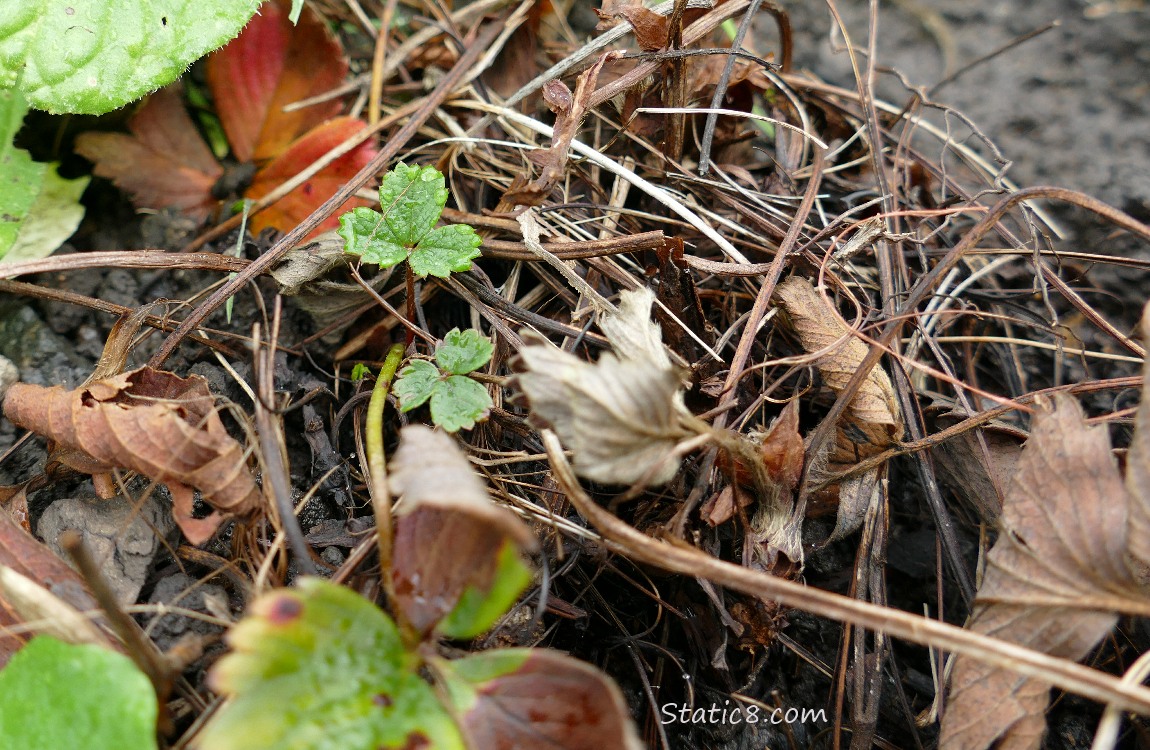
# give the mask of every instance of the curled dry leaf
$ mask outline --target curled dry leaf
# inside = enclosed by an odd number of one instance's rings
[[[824,382],[837,394],[842,392],[868,353],[868,346],[856,337],[829,300],[803,277],[792,277],[780,284],[775,292],[785,309],[805,350],[812,353],[826,351],[820,355],[816,363]],[[875,366],[849,404],[847,423],[839,431],[845,433],[846,443],[840,440],[840,445],[854,445],[855,456],[843,455],[843,460],[853,461],[880,451],[903,436],[903,422],[891,382],[885,371]],[[840,448],[836,453],[843,454],[848,452]]]
[[[844,390],[868,353],[868,346],[857,338],[829,300],[802,277],[792,277],[780,284],[775,291],[806,352],[818,353],[816,364],[825,384],[838,395]],[[823,471],[836,472],[888,447],[903,437],[903,422],[892,385],[886,372],[876,365],[862,383],[838,426],[833,447],[827,457],[812,457],[811,476],[817,478]],[[875,470],[859,480],[841,484],[838,488],[838,517],[832,539],[842,538],[856,530],[862,522],[866,506],[871,502],[874,488],[879,486],[879,472]]]
[[[654,485],[666,484],[677,473],[680,461],[673,453],[678,442],[694,433],[683,424],[687,412],[682,403],[679,375],[673,370],[646,359],[623,359],[604,353],[595,365],[559,349],[537,335],[525,331],[519,361],[524,370],[515,380],[528,402],[534,424],[553,428],[567,448],[574,452],[574,471],[589,480],[618,484],[632,484],[644,480]]]
[[[660,328],[651,318],[652,308],[656,297],[654,292],[645,286],[635,290],[628,290],[621,293],[617,313],[600,313],[599,326],[607,337],[617,356],[622,360],[644,361],[664,369],[672,369],[672,364],[661,338]]]
[[[116,467],[133,470],[157,482],[167,484],[173,495],[175,519],[191,542],[198,545],[209,538],[223,518],[216,512],[204,520],[192,517],[193,488],[202,491],[204,500],[219,511],[243,514],[255,509],[260,495],[246,461],[244,448],[228,434],[214,407],[214,400],[204,379],[195,375],[187,378],[145,367],[74,389],[17,384],[9,392],[3,404],[5,415],[17,425],[44,435],[58,443],[60,460],[73,468],[88,473],[105,473]]]
[[[533,550],[537,543],[530,531],[512,512],[491,502],[485,487],[451,437],[421,425],[411,425],[402,429],[400,445],[392,462],[389,478],[390,489],[403,498],[397,506],[392,575],[398,606],[410,624],[425,635],[451,613],[469,588],[488,593],[498,582],[500,558],[510,544],[517,550]]]
[[[1113,613],[1068,607],[1065,601],[1107,595],[1120,606],[1121,600],[1141,601],[1145,597],[1127,567],[1128,511],[1125,492],[1105,426],[1088,426],[1078,403],[1068,396],[1059,396],[1051,409],[1037,416],[1031,438],[1023,450],[1003,508],[1002,529],[989,555],[987,571],[968,627],[975,631],[1067,659],[1082,659],[1109,631],[1118,619]],[[948,707],[942,723],[941,747],[986,748],[999,740],[998,748],[1038,749],[1045,729],[1044,716],[1049,699],[1050,684],[960,656],[955,664]],[[1045,606],[1034,600],[1044,597],[1059,600]]]

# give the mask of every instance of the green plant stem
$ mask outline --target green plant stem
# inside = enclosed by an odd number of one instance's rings
[[[366,447],[370,494],[376,521],[376,531],[383,588],[387,594],[389,605],[394,601],[391,574],[392,528],[391,517],[391,499],[387,484],[386,463],[383,430],[383,414],[390,385],[403,359],[405,348],[404,344],[394,344],[389,351],[377,379],[369,402],[365,427],[366,431]]]

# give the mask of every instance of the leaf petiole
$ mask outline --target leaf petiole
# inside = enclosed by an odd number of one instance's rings
[[[383,584],[389,601],[394,601],[391,583],[391,561],[392,539],[391,499],[387,485],[386,458],[383,435],[383,415],[388,391],[403,358],[405,348],[404,344],[395,344],[389,350],[370,397],[365,425],[366,433],[366,446],[370,493],[376,521],[376,530]]]

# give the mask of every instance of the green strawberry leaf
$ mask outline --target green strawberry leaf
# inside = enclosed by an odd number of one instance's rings
[[[490,339],[474,329],[460,330],[456,328],[448,332],[436,349],[435,358],[441,369],[453,375],[464,375],[473,371],[486,364],[493,355],[494,347]]]
[[[0,89],[16,87],[25,93],[31,106],[55,113],[99,114],[116,109],[175,80],[197,59],[235,37],[255,12],[261,0],[204,0],[194,3],[178,0],[23,0],[6,3],[0,18]]]
[[[459,375],[452,375],[435,383],[431,398],[431,416],[434,423],[451,434],[462,429],[471,429],[477,421],[486,417],[493,405],[492,399],[484,385],[468,377]]]
[[[470,225],[459,224],[436,228],[425,235],[411,253],[409,261],[412,270],[419,276],[434,276],[446,279],[452,272],[460,272],[470,270],[473,259],[481,255],[479,248],[481,239]]]
[[[232,698],[207,724],[197,743],[202,750],[367,750],[424,747],[437,750],[463,750],[463,742],[453,721],[439,702],[431,686],[420,677],[418,657],[406,650],[396,626],[381,610],[352,591],[318,578],[301,578],[296,588],[275,590],[255,601],[249,616],[233,628],[227,639],[235,650],[217,663],[210,676],[213,687]]]
[[[391,232],[380,213],[365,207],[358,207],[352,211],[341,215],[338,233],[345,241],[345,253],[360,256],[365,262],[377,264],[384,268],[395,266],[408,257],[408,249],[393,241]]]
[[[464,591],[454,609],[437,625],[436,630],[445,637],[460,640],[473,638],[489,630],[516,602],[523,591],[533,579],[531,571],[523,561],[519,551],[519,546],[513,539],[505,537],[497,554],[497,563],[489,587],[485,590],[473,585]]]
[[[24,750],[57,750],[61,748],[85,748],[89,750],[155,750],[157,703],[154,690],[148,679],[126,656],[98,646],[67,644],[48,636],[37,636],[15,654],[0,676],[0,747]]]
[[[643,746],[630,719],[627,705],[619,689],[611,679],[590,665],[549,649],[493,649],[452,661],[433,659],[432,666],[445,688],[469,747],[545,747],[557,750],[599,750],[606,748],[637,750]]]
[[[423,404],[431,397],[438,382],[441,374],[435,365],[425,360],[414,359],[410,361],[408,365],[401,370],[392,389],[399,400],[400,410],[406,412]]]
[[[392,170],[386,174],[379,190],[380,201],[387,227],[391,230],[390,241],[409,247],[414,246],[430,232],[439,218],[446,203],[448,196],[443,175],[433,167],[408,166],[401,162]]]
[[[84,206],[78,201],[88,183],[89,178],[65,179],[58,175],[55,164],[34,162],[27,152],[14,146],[13,140],[21,127],[28,106],[20,91],[0,89],[0,260],[12,262],[42,258],[51,254],[75,231],[84,215]]]

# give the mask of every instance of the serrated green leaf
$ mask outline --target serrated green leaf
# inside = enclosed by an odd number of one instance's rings
[[[391,230],[390,241],[407,247],[415,246],[430,232],[439,218],[448,198],[444,176],[432,166],[405,165],[401,162],[385,175],[379,191],[380,201],[386,224]]]
[[[437,346],[435,356],[441,369],[451,374],[464,375],[473,371],[487,363],[493,355],[494,347],[490,339],[474,329],[460,330],[456,327],[446,334],[442,343]]]
[[[0,88],[20,87],[33,107],[56,113],[100,114],[115,109],[175,80],[198,58],[234,38],[253,15],[261,0],[204,0],[194,3],[178,0],[24,0],[5,3],[0,18]]]
[[[88,750],[154,750],[157,710],[155,691],[149,681],[126,656],[98,646],[67,644],[48,636],[37,636],[15,654],[0,676],[0,747],[24,750],[58,750],[62,748],[84,748]]]
[[[85,214],[85,208],[80,199],[90,181],[88,177],[66,179],[58,176],[55,163],[46,164],[41,189],[21,226],[15,242],[3,257],[4,262],[14,262],[44,258],[54,252],[76,231]]]
[[[458,375],[452,375],[435,384],[431,399],[431,411],[432,421],[438,426],[451,433],[464,429],[471,429],[477,421],[486,417],[493,404],[485,386],[469,377]]]
[[[455,607],[438,625],[436,629],[443,636],[454,639],[469,639],[487,631],[514,605],[519,596],[532,580],[532,573],[520,556],[518,545],[511,538],[505,538],[498,552],[497,566],[489,590],[483,591],[473,585],[464,591]]]
[[[365,207],[358,207],[352,211],[341,215],[338,233],[345,241],[345,252],[352,255],[360,256],[365,262],[377,264],[384,268],[395,266],[408,257],[408,250],[391,240],[392,234],[380,213]]]
[[[397,379],[392,388],[393,392],[399,400],[400,410],[406,412],[423,404],[431,397],[440,378],[440,372],[434,364],[425,360],[416,359],[411,361],[399,374]]]
[[[452,720],[418,672],[419,660],[405,649],[396,626],[380,609],[350,590],[317,578],[302,578],[295,589],[281,589],[262,596],[252,607],[250,616],[233,628],[228,639],[235,651],[219,661],[211,674],[212,684],[232,698],[208,723],[197,742],[201,750],[381,750],[418,747],[440,750],[462,750],[463,742]]]
[[[409,260],[412,270],[419,276],[434,276],[446,279],[452,272],[460,272],[470,270],[473,259],[481,255],[479,248],[482,240],[471,226],[460,224],[436,228],[425,235],[411,253]]]

